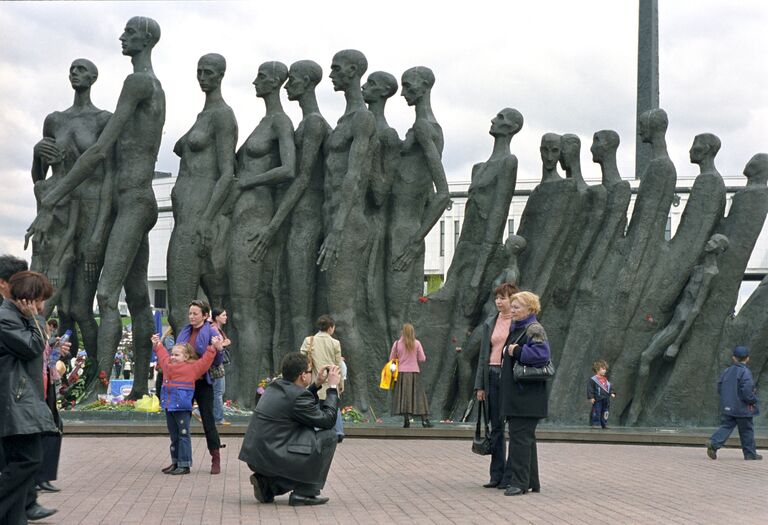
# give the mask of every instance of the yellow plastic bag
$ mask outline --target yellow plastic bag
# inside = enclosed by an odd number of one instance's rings
[[[386,390],[390,390],[397,379],[398,373],[398,359],[393,359],[387,362],[382,369],[381,373],[380,388]]]
[[[153,395],[152,396],[144,395],[141,399],[137,400],[134,406],[134,410],[138,412],[145,412],[152,413],[161,411],[160,402],[157,396]]]

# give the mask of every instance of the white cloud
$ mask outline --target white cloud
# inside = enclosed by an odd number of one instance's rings
[[[525,115],[526,125],[513,142],[521,176],[539,177],[538,141],[543,132],[576,132],[582,139],[582,161],[586,175],[596,172],[588,151],[593,131],[609,128],[620,132],[619,168],[627,179],[633,176],[637,26],[637,2],[555,0],[546,2],[475,1],[471,5],[393,0],[381,6],[346,0],[333,3],[299,0],[288,3],[236,2],[0,2],[0,156],[0,175],[6,195],[0,215],[0,248],[19,253],[19,244],[2,240],[23,238],[24,226],[33,220],[34,204],[29,173],[32,147],[39,138],[45,114],[70,106],[73,94],[67,81],[67,69],[73,58],[88,57],[98,65],[101,75],[91,94],[95,105],[112,111],[131,62],[120,54],[118,39],[126,20],[137,13],[157,19],[163,34],[154,54],[154,67],[167,95],[167,117],[157,170],[177,172],[178,160],[171,151],[176,140],[191,126],[204,101],[195,80],[196,61],[203,53],[218,52],[228,59],[223,94],[238,118],[241,144],[265,113],[250,84],[260,63],[269,60],[292,61],[309,58],[323,65],[326,77],[333,52],[346,48],[359,48],[369,59],[369,72],[382,69],[398,76],[411,65],[427,65],[437,74],[432,103],[445,135],[444,159],[449,178],[467,180],[471,166],[490,154],[489,120],[503,107],[515,107]],[[738,174],[754,152],[768,149],[764,141],[768,134],[768,68],[764,67],[768,38],[768,5],[761,0],[746,0],[734,5],[711,0],[660,2],[660,33],[661,103],[671,116],[668,143],[679,173],[689,170],[687,152],[694,135],[707,130],[718,134],[724,142],[718,162],[723,174]],[[343,110],[343,99],[325,79],[318,88],[319,103],[328,121],[334,124]],[[388,120],[404,136],[413,119],[413,112],[398,95],[388,103]],[[301,119],[297,105],[283,101],[295,124]],[[15,210],[5,205],[11,202],[28,203]]]

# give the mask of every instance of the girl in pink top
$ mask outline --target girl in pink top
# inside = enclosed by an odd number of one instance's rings
[[[398,359],[398,375],[394,390],[392,415],[404,415],[404,428],[409,428],[411,415],[417,415],[421,416],[423,428],[433,427],[428,418],[428,404],[425,392],[421,381],[419,363],[427,360],[421,344],[415,337],[415,331],[412,324],[407,323],[402,326],[400,338],[393,343],[389,360]]]

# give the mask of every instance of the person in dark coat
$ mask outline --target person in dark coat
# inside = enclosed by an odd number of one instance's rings
[[[540,492],[536,439],[535,432],[539,420],[548,416],[548,390],[546,381],[519,383],[514,380],[513,367],[516,360],[527,366],[539,367],[545,365],[551,358],[550,349],[544,329],[537,319],[540,309],[539,297],[530,292],[524,291],[513,295],[511,303],[512,325],[503,354],[501,377],[501,414],[508,421],[509,435],[509,446],[502,484],[506,483],[505,495],[512,496],[525,494],[529,489],[535,492]]]
[[[254,473],[251,477],[255,498],[262,503],[274,502],[274,497],[292,491],[288,503],[293,506],[325,504],[329,498],[318,496],[325,483],[336,448],[337,438],[334,428],[336,418],[340,375],[338,366],[331,365],[318,372],[317,379],[311,386],[312,371],[306,355],[297,352],[286,354],[281,363],[282,377],[275,380],[266,388],[256,408],[243,441],[239,459],[245,462]],[[327,382],[326,399],[322,403],[317,396],[317,390]]]
[[[46,321],[39,315],[44,309],[46,300],[53,294],[53,288],[45,276],[36,272],[22,271],[9,278],[10,298],[0,305],[0,435],[5,462],[0,477],[0,523],[27,523],[26,500],[43,461],[42,434],[58,432],[51,413],[43,398],[43,354],[46,340],[43,330]]]
[[[717,459],[717,450],[723,446],[736,426],[738,426],[743,455],[745,460],[763,460],[762,455],[757,455],[753,424],[753,417],[759,414],[758,401],[756,390],[752,374],[747,365],[749,361],[749,349],[744,346],[736,346],[732,352],[732,365],[721,374],[717,387],[720,398],[721,424],[711,437],[707,445],[707,455],[713,460]]]
[[[512,323],[511,302],[513,295],[519,291],[516,286],[508,283],[502,283],[494,289],[495,303],[498,313],[486,319],[482,326],[482,336],[474,388],[477,401],[485,401],[484,407],[491,430],[490,434],[491,446],[490,481],[482,486],[485,488],[505,488],[509,479],[504,479],[505,453],[504,421],[501,414],[501,369],[504,346],[508,338]]]

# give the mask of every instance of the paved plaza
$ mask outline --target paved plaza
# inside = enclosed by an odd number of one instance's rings
[[[168,437],[87,437],[65,436],[58,482],[61,493],[40,495],[40,503],[60,509],[58,513],[41,524],[178,524],[377,523],[511,523],[624,524],[665,523],[768,524],[768,462],[744,461],[739,449],[722,449],[716,462],[708,459],[703,448],[544,442],[539,445],[542,493],[506,498],[501,490],[480,488],[487,479],[488,458],[472,455],[468,440],[348,439],[339,446],[324,492],[331,502],[319,507],[289,507],[287,495],[277,498],[274,504],[260,504],[254,499],[247,466],[237,459],[241,437],[224,437],[228,447],[222,451],[223,474],[214,477],[207,473],[210,462],[203,437],[193,437],[194,463],[191,475],[174,477],[161,474],[160,469],[168,464]]]

